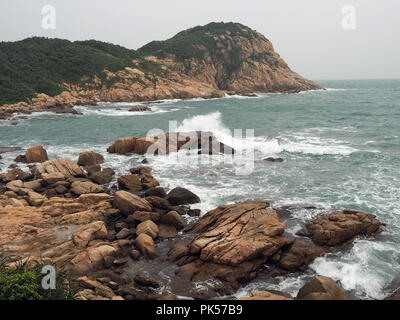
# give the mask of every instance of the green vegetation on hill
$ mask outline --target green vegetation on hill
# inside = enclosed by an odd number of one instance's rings
[[[59,85],[64,82],[75,83],[81,82],[84,76],[92,78],[95,74],[102,79],[105,75],[102,70],[116,71],[132,64],[131,60],[139,56],[135,50],[130,50],[119,46],[92,40],[88,41],[72,42],[67,40],[40,38],[35,37],[16,42],[0,42],[0,105],[8,103],[14,103],[35,97],[37,93],[45,93],[51,96],[61,93],[64,89]]]
[[[199,26],[180,32],[172,38],[165,41],[154,41],[135,51],[120,46],[93,40],[73,42],[66,40],[35,37],[15,42],[0,42],[0,105],[28,101],[41,92],[54,97],[63,91],[63,83],[72,83],[83,84],[92,79],[95,75],[102,80],[102,84],[109,87],[119,80],[118,77],[107,78],[104,70],[115,72],[129,66],[138,68],[146,73],[156,84],[156,76],[166,72],[158,64],[144,59],[145,56],[152,55],[162,58],[169,54],[174,55],[176,60],[183,63],[187,72],[191,71],[192,65],[192,59],[202,59],[207,53],[214,63],[223,67],[224,73],[223,77],[228,77],[242,65],[243,57],[240,45],[228,38],[242,37],[250,40],[261,36],[257,33],[244,25],[230,22],[231,23],[211,23],[205,26]],[[267,51],[265,55],[255,58],[266,60],[273,67],[277,64]],[[137,63],[133,64],[132,59],[138,59]]]
[[[238,23],[224,23],[213,23],[203,26],[198,26],[181,32],[169,39],[164,41],[153,41],[138,50],[142,55],[153,55],[162,58],[169,54],[174,55],[176,60],[180,62],[184,62],[189,59],[202,59],[207,52],[214,61],[221,62],[229,77],[234,71],[238,69],[243,61],[240,55],[242,49],[234,42],[225,37],[219,37],[222,35],[232,37],[243,37],[250,40],[260,36],[259,34],[247,27]],[[224,52],[220,48],[225,48]]]

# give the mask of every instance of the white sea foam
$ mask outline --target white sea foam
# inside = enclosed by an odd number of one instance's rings
[[[161,108],[157,106],[151,106],[151,111],[131,111],[127,108],[120,108],[112,107],[108,108],[104,107],[98,108],[100,107],[95,107],[77,106],[76,109],[81,112],[85,115],[90,115],[111,116],[115,117],[138,116],[142,116],[158,114],[162,113],[175,112],[179,110],[178,108],[167,109],[165,108]]]

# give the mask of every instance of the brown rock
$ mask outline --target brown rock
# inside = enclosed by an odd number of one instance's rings
[[[78,165],[83,166],[91,166],[100,164],[104,163],[104,158],[102,155],[92,151],[87,151],[89,152],[83,152],[79,154]]]
[[[70,160],[63,158],[59,158],[61,159],[47,161],[37,166],[35,172],[41,175],[47,173],[60,173],[64,175],[64,177],[69,178],[77,177],[81,176],[85,176],[84,172],[77,164]]]
[[[132,175],[123,175],[118,178],[118,183],[120,187],[121,188],[129,190],[134,190],[138,191],[142,190],[142,184],[140,178],[136,175]]]
[[[162,223],[176,227],[178,229],[182,229],[186,227],[187,223],[185,219],[175,211],[171,211],[166,214],[162,216],[161,221]]]
[[[44,146],[34,146],[36,147],[32,147],[27,150],[25,156],[27,164],[28,163],[33,163],[40,162],[40,163],[44,162],[48,160],[48,156],[46,150],[42,147]]]
[[[151,205],[144,199],[125,191],[119,191],[115,193],[114,206],[120,210],[121,212],[127,216],[135,212],[136,211],[151,211],[152,209]]]
[[[144,233],[150,236],[154,239],[156,239],[158,235],[159,231],[159,229],[157,225],[152,221],[150,220],[146,220],[148,221],[141,222],[137,227],[136,233],[138,236],[143,233]]]
[[[381,232],[383,228],[383,224],[375,218],[375,216],[371,214],[349,210],[345,210],[342,212],[334,212],[330,214],[320,216],[310,222],[306,226],[307,232],[304,234],[311,238],[313,242],[319,245],[334,246],[349,244],[356,236],[372,236]]]
[[[178,187],[170,191],[167,196],[168,201],[172,204],[177,205],[193,204],[198,203],[200,202],[200,198],[196,195],[190,191],[184,188]]]
[[[145,257],[149,258],[153,258],[157,255],[155,245],[153,239],[148,235],[144,233],[141,233],[136,239],[136,245]]]
[[[79,195],[87,194],[100,193],[104,193],[105,189],[100,186],[91,182],[87,181],[82,182],[80,181],[76,181],[72,183],[71,187],[71,191],[76,194]]]
[[[322,276],[318,276],[305,284],[299,291],[297,295],[296,299],[301,300],[349,300],[349,299],[343,290],[339,288],[337,284],[330,278]]]

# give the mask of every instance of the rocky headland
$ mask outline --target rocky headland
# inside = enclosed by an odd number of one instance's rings
[[[78,42],[72,43],[66,40],[34,38],[15,43],[0,44],[5,55],[9,54],[12,59],[5,58],[4,64],[8,67],[0,72],[0,87],[4,92],[0,100],[0,119],[6,119],[17,113],[27,114],[42,111],[79,114],[73,107],[77,105],[95,106],[100,102],[128,102],[153,101],[167,99],[218,98],[235,94],[252,96],[256,93],[293,93],[302,91],[323,89],[320,85],[304,78],[291,70],[287,64],[274,50],[272,43],[260,33],[240,24],[234,23],[212,23],[207,25],[186,30],[165,41],[153,41],[136,51],[96,41]],[[59,56],[62,51],[75,51],[74,60],[69,56]],[[27,56],[26,51],[31,52],[34,56]],[[28,66],[33,70],[19,69]],[[30,73],[36,74],[31,80]],[[43,83],[39,83],[43,74]],[[147,111],[146,107],[138,110]]]
[[[21,162],[30,163],[28,171],[24,171],[15,164],[6,172],[0,174],[0,252],[4,256],[18,256],[31,265],[38,261],[63,267],[70,272],[79,291],[76,298],[85,300],[208,299],[219,297],[234,299],[233,294],[248,282],[262,274],[272,279],[304,272],[315,258],[330,252],[336,252],[350,246],[353,240],[359,237],[374,237],[384,230],[384,225],[371,214],[347,209],[327,211],[312,219],[293,237],[285,233],[284,217],[291,213],[285,208],[273,208],[268,202],[258,201],[227,204],[205,213],[190,206],[202,201],[196,194],[177,185],[170,191],[161,186],[149,165],[132,168],[120,177],[105,163],[103,155],[90,151],[82,152],[75,161],[63,158],[49,160],[46,150],[37,145],[16,158]],[[321,275],[307,282],[294,298],[286,293],[274,291],[254,291],[244,300],[345,300],[349,298],[334,281]],[[148,147],[144,138],[126,138],[115,142],[107,151],[124,154],[135,153],[144,154]],[[161,268],[168,271],[169,279],[157,278]],[[205,148],[196,141],[199,152]]]

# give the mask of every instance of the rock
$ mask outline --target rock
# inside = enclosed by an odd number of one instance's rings
[[[41,187],[41,181],[39,180],[34,180],[32,181],[24,182],[24,188],[34,190],[34,191],[38,191]]]
[[[177,205],[181,205],[198,203],[200,202],[200,198],[196,195],[190,191],[184,188],[178,187],[170,191],[167,196],[168,201],[172,204]]]
[[[131,152],[143,155],[147,153],[152,154],[167,154],[171,152],[176,152],[182,149],[198,149],[203,151],[230,154],[234,154],[234,149],[218,141],[211,132],[204,132],[201,131],[197,132],[171,132],[157,136],[140,138],[134,137],[118,139],[107,150],[108,152],[113,153],[125,154]]]
[[[45,185],[51,185],[56,183],[60,181],[64,181],[65,180],[65,176],[61,173],[59,172],[56,172],[52,173],[46,173],[42,174],[42,181],[43,181]]]
[[[264,160],[264,161],[275,162],[281,162],[285,161],[281,158],[277,158],[269,157],[265,159]]]
[[[165,198],[167,195],[164,189],[165,188],[159,187],[154,187],[156,188],[151,188],[145,191],[145,197],[154,196],[160,197],[161,198]]]
[[[342,212],[334,212],[330,214],[320,216],[306,224],[306,231],[300,234],[308,236],[318,245],[333,246],[350,244],[356,236],[372,236],[380,233],[384,225],[371,214],[349,210],[345,210]]]
[[[42,147],[44,146],[34,146],[36,147],[32,147],[27,150],[25,155],[26,161],[26,163],[34,163],[38,162],[40,163],[44,162],[48,160],[48,156],[46,150]]]
[[[20,163],[27,163],[26,156],[24,155],[18,155],[14,160],[15,162]]]
[[[140,257],[140,252],[137,250],[134,249],[129,252],[129,257],[130,255],[131,259],[135,261],[139,259]]]
[[[96,287],[95,292],[97,295],[108,298],[108,299],[112,299],[115,295],[114,291],[106,285],[100,284],[100,285]]]
[[[83,166],[91,166],[100,164],[104,163],[104,158],[102,155],[92,151],[87,151],[89,152],[83,152],[79,154],[78,165]]]
[[[121,229],[116,235],[116,238],[119,239],[123,239],[127,238],[131,236],[131,231],[129,229],[125,228]]]
[[[200,256],[203,261],[212,261],[216,263],[232,265],[236,265],[248,260],[258,257],[270,257],[286,244],[287,240],[281,237],[284,230],[284,225],[280,222],[277,214],[274,210],[267,208],[267,203],[248,203],[236,205],[230,205],[222,206],[209,212],[200,219],[191,229],[192,232],[201,232],[201,234],[195,238],[189,246],[191,253],[200,253]]]
[[[78,198],[78,202],[83,203],[81,204],[95,205],[103,201],[112,202],[114,199],[114,197],[108,194],[104,193],[97,193],[95,194],[83,194]]]
[[[144,189],[148,189],[157,187],[159,184],[158,180],[156,180],[153,176],[149,174],[145,174],[141,179],[141,182]]]
[[[173,294],[167,294],[169,295],[165,295],[159,298],[158,300],[166,300],[164,301],[173,300],[180,300],[179,297]]]
[[[279,262],[279,267],[292,272],[297,271],[304,271],[313,260],[319,256],[326,250],[313,244],[302,240],[296,239],[292,245],[282,255]]]
[[[158,282],[154,280],[149,277],[142,275],[139,274],[134,277],[135,284],[136,283],[142,286],[154,288],[159,288],[160,286]]]
[[[165,223],[166,224],[174,226],[178,229],[182,229],[186,227],[187,223],[185,219],[175,211],[171,211],[161,217],[161,222]]]
[[[294,300],[293,298],[289,297],[286,295],[278,294],[273,292],[267,291],[258,291],[255,290],[251,291],[251,297],[244,297],[239,300]]]
[[[195,217],[200,216],[201,212],[201,210],[199,209],[191,209],[189,210],[188,210],[187,214],[191,217]]]
[[[68,189],[64,186],[62,185],[58,185],[55,189],[55,191],[59,194],[64,194],[68,192]]]
[[[153,258],[157,255],[156,252],[155,244],[152,238],[148,235],[144,233],[142,233],[137,237],[135,242],[137,247],[142,253],[145,257],[149,258]]]
[[[155,196],[151,196],[145,198],[147,202],[151,204],[153,208],[157,208],[159,209],[166,210],[170,208],[171,206],[171,205],[168,200]]]
[[[30,205],[31,204],[33,206],[39,206],[43,204],[43,202],[47,200],[48,199],[44,196],[40,194],[33,191],[29,191],[28,194],[28,199],[27,199]]]
[[[337,284],[330,278],[322,276],[318,276],[313,279],[307,282],[299,291],[297,295],[296,299],[301,300],[349,300],[349,299],[343,290],[339,288]]]
[[[136,220],[137,221],[143,222],[148,220],[152,220],[154,222],[158,222],[159,220],[159,214],[155,212],[139,211],[135,211],[133,215],[132,214],[132,219]]]
[[[94,182],[101,185],[107,184],[111,182],[112,180],[113,174],[111,175],[109,171],[104,170],[102,171],[98,171],[92,174],[91,173],[90,179]]]
[[[96,165],[85,166],[84,168],[87,172],[89,175],[90,176],[97,172],[101,171],[101,166],[100,164],[96,164]]]
[[[126,258],[122,258],[114,259],[113,261],[113,265],[117,267],[119,267],[125,265],[128,261],[129,260],[125,257]]]
[[[87,276],[83,276],[76,279],[76,280],[80,287],[88,289],[94,289],[99,286],[101,285],[101,283],[95,280],[92,280],[87,277]]]
[[[159,229],[157,225],[152,221],[150,220],[146,220],[148,221],[141,222],[137,227],[136,233],[139,237],[140,234],[144,233],[150,236],[154,239],[156,239],[158,235]]]
[[[18,207],[23,207],[24,205],[24,203],[20,200],[12,198],[11,197],[8,201],[11,206]]]
[[[123,175],[118,178],[118,183],[120,187],[121,188],[129,190],[134,190],[138,191],[142,190],[142,185],[141,181],[137,175],[132,175]]]
[[[400,288],[397,288],[392,294],[385,298],[385,300],[400,300]]]
[[[107,237],[107,230],[105,225],[103,221],[98,221],[85,225],[84,225],[75,230],[73,237],[73,240],[76,245],[82,247],[86,247],[88,243],[92,240],[97,239],[106,239]]]
[[[119,191],[115,193],[114,206],[120,210],[121,212],[127,216],[135,212],[136,211],[152,211],[152,208],[150,204],[145,200],[137,196],[125,191]]]
[[[162,224],[160,224],[159,227],[159,231],[158,238],[162,240],[166,239],[175,238],[177,237],[178,233],[176,227],[172,225]]]
[[[151,167],[143,166],[138,166],[140,167],[131,168],[130,171],[132,174],[141,175],[150,174],[152,170],[152,168]]]
[[[34,177],[32,173],[21,171],[23,172],[19,172],[17,176],[17,179],[24,181],[26,181],[32,179]]]
[[[15,180],[15,181],[8,182],[6,185],[6,189],[14,192],[18,192],[20,189],[24,187],[24,185],[23,181],[19,180]]]
[[[268,208],[268,204],[264,202],[254,202],[250,203],[236,204],[221,206],[207,213],[187,231],[199,234],[186,245],[189,254],[179,258],[178,263],[180,267],[171,281],[171,287],[174,293],[179,294],[189,291],[191,296],[201,299],[210,298],[223,294],[232,294],[242,284],[255,278],[259,269],[263,266],[276,254],[289,245],[291,241],[282,236],[284,231],[284,226],[279,220],[277,213],[272,209]],[[193,283],[201,282],[204,286],[200,288],[196,288]]]
[[[35,174],[41,175],[47,173],[55,173],[55,172],[63,174],[65,178],[81,177],[86,176],[84,172],[77,164],[70,160],[63,158],[59,158],[61,159],[47,161],[37,166],[35,170]]]
[[[128,110],[131,112],[136,112],[151,111],[151,108],[147,106],[135,106],[131,108]]]
[[[91,182],[87,181],[83,182],[79,181],[76,181],[72,183],[71,187],[71,191],[77,195],[89,194],[98,193],[104,193],[105,189],[100,186]]]

